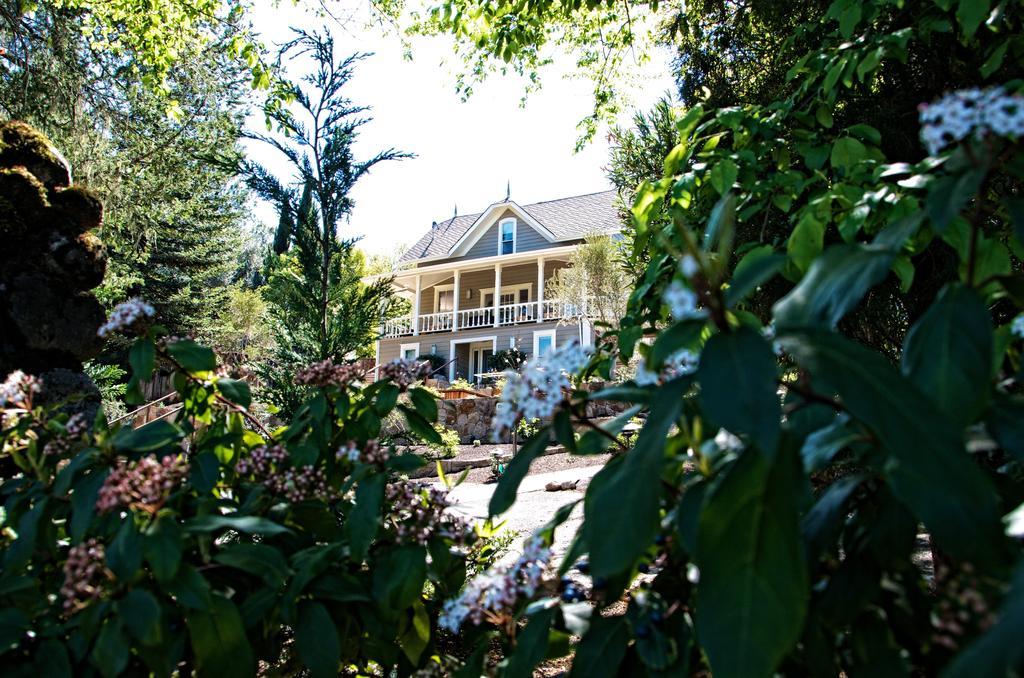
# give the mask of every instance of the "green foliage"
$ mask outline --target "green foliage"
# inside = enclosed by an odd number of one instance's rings
[[[612,326],[623,315],[629,287],[626,274],[621,264],[617,240],[610,235],[597,233],[587,235],[584,243],[578,246],[569,257],[568,267],[558,269],[547,285],[546,296],[563,301],[576,309],[576,314],[594,319],[603,326]]]
[[[0,40],[10,58],[0,77],[0,108],[5,116],[32,122],[65,151],[75,177],[104,202],[104,221],[96,233],[105,243],[109,258],[106,280],[96,294],[108,306],[140,294],[156,307],[159,321],[175,333],[202,336],[216,325],[216,313],[222,306],[239,244],[245,191],[234,178],[240,154],[237,144],[249,89],[242,67],[225,53],[225,45],[244,33],[237,16],[232,20],[201,18],[208,40],[195,40],[191,28],[181,23],[182,33],[157,32],[144,38],[175,50],[173,66],[151,83],[145,78],[154,68],[139,61],[136,46],[92,50],[92,40],[117,42],[165,12],[185,12],[199,21],[186,2],[140,3],[128,2],[50,2],[13,4],[0,23]],[[117,22],[109,35],[94,33],[109,21]],[[179,116],[168,116],[168,96],[174,100]],[[201,2],[200,8],[221,3]]]
[[[583,500],[585,518],[561,570],[586,555],[600,620],[579,631],[573,675],[609,672],[758,676],[783,675],[1020,673],[1024,659],[1009,629],[1019,621],[1021,550],[1019,519],[1002,522],[1024,499],[1020,428],[1024,307],[1019,291],[1023,251],[1016,198],[1024,184],[1024,142],[1013,133],[969,135],[930,156],[919,142],[917,106],[957,87],[998,84],[1021,96],[1020,65],[1022,3],[925,2],[901,4],[840,0],[819,5],[687,3],[676,24],[688,110],[661,110],[630,143],[621,176],[634,172],[659,141],[655,123],[672,119],[677,137],[653,175],[638,186],[630,215],[628,266],[638,280],[618,329],[605,335],[581,380],[640,354],[648,371],[637,383],[593,395],[577,389],[553,418],[590,428],[577,442],[570,424],[552,427],[560,443],[581,453],[603,435],[585,416],[590,398],[624,401],[647,414],[635,444],[595,475]],[[569,627],[575,603],[542,598],[518,618],[552,645]],[[500,478],[489,509],[496,515],[509,509],[536,448],[527,447]],[[528,28],[603,11],[588,3],[518,7]],[[653,561],[654,578],[631,593],[624,616],[612,607]],[[518,646],[506,667],[517,670],[540,657]],[[681,349],[700,355],[696,371],[672,361]],[[514,44],[544,44],[526,30]],[[693,313],[680,289],[693,295],[701,312]],[[722,87],[702,95],[701,77]],[[455,13],[453,23],[490,15]],[[923,525],[930,549],[917,541]],[[931,554],[935,571],[919,564]]]
[[[461,442],[460,438],[457,432],[442,424],[436,424],[432,427],[437,432],[440,442],[430,442],[427,444],[428,456],[431,458],[446,459],[453,458],[458,455],[458,448]]]
[[[353,149],[360,128],[371,120],[344,95],[361,55],[336,58],[334,42],[328,34],[296,32],[296,38],[282,47],[281,57],[314,70],[304,86],[293,88],[294,105],[269,114],[281,133],[259,137],[282,155],[294,174],[286,181],[293,181],[300,190],[277,179],[269,170],[254,164],[247,165],[248,184],[264,199],[277,206],[281,219],[273,250],[283,252],[273,259],[266,292],[277,345],[272,358],[259,370],[265,386],[264,397],[289,418],[305,394],[292,383],[291,374],[300,366],[329,359],[340,362],[353,356],[368,356],[381,322],[395,311],[390,278],[383,278],[368,284],[361,281],[366,274],[366,260],[353,241],[340,238],[339,228],[355,206],[350,194],[356,183],[380,162],[406,156],[390,149],[364,160],[355,159]]]
[[[495,371],[516,370],[524,365],[527,359],[526,354],[514,347],[495,352],[490,358],[488,364],[488,370]]]
[[[395,477],[423,465],[423,459],[385,448],[352,457],[346,449],[371,450],[382,419],[394,408],[399,387],[383,381],[369,386],[329,386],[318,390],[298,410],[290,426],[267,432],[245,409],[250,399],[245,383],[214,376],[208,350],[192,342],[147,336],[138,340],[163,362],[175,365],[174,379],[183,409],[174,422],[163,420],[135,429],[107,426],[102,415],[85,432],[54,409],[24,409],[4,401],[3,470],[0,482],[4,555],[0,569],[0,656],[7,672],[55,674],[254,675],[259,661],[289,674],[336,675],[343,670],[396,672],[404,676],[437,663],[439,600],[457,590],[466,571],[466,547],[480,559],[497,557],[484,536],[475,541],[470,526],[435,512],[427,519],[403,512],[399,500],[384,502],[385,492],[397,488],[431,510],[423,491]],[[158,464],[164,462],[160,477],[139,475],[143,464]],[[432,410],[424,401],[415,409],[421,418]],[[134,379],[149,378],[153,361]],[[413,537],[398,527],[420,529]],[[430,396],[417,390],[416,402]]]

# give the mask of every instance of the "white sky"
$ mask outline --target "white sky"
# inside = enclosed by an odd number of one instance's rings
[[[525,108],[519,107],[524,88],[517,78],[492,76],[464,103],[456,93],[451,43],[443,38],[414,41],[412,62],[404,59],[400,38],[352,21],[344,27],[283,3],[278,9],[259,2],[253,14],[255,26],[269,47],[290,38],[289,25],[328,26],[334,35],[339,56],[354,52],[374,52],[357,68],[347,94],[355,104],[370,106],[373,121],[363,127],[356,147],[358,158],[389,147],[416,154],[414,159],[379,164],[356,187],[352,195],[356,205],[350,223],[342,227],[342,237],[364,236],[359,246],[369,253],[391,253],[402,244],[412,244],[433,222],[450,218],[456,204],[460,214],[474,213],[505,197],[506,183],[510,183],[512,199],[522,204],[600,191],[611,187],[604,175],[608,146],[604,133],[579,153],[574,153],[578,122],[591,110],[590,85],[584,81],[563,79],[555,69],[544,73],[542,90],[529,96]],[[634,105],[647,110],[672,85],[664,59],[648,66],[649,76],[633,94]],[[275,171],[281,179],[288,176],[288,166],[266,146],[247,144],[249,155]],[[277,216],[263,204],[255,212],[260,221],[276,225]]]

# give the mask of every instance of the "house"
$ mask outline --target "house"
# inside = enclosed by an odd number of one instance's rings
[[[414,358],[429,354],[439,355],[448,363],[444,371],[450,381],[460,378],[477,381],[490,370],[488,362],[495,352],[514,347],[529,355],[545,352],[574,338],[591,343],[593,331],[583,312],[545,294],[547,285],[558,269],[566,267],[574,250],[592,233],[617,233],[620,229],[614,190],[524,205],[506,199],[477,214],[459,215],[440,223],[436,223],[402,256],[394,281],[396,293],[410,299],[412,314],[386,321],[377,344],[377,365],[399,358]]]

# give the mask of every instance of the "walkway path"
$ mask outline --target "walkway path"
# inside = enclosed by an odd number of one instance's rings
[[[561,506],[582,498],[587,484],[602,467],[601,465],[580,467],[526,476],[520,486],[517,501],[500,519],[505,521],[505,528],[518,533],[508,552],[501,561],[513,561],[521,551],[522,542],[527,536],[547,522]],[[454,503],[452,510],[473,521],[481,521],[487,518],[487,507],[496,485],[465,482],[451,490],[449,497]],[[568,520],[556,530],[553,548],[553,562],[558,563],[570,544],[582,521],[583,509],[581,502],[574,509]],[[544,489],[547,483],[578,480],[577,490],[570,490],[550,492]]]

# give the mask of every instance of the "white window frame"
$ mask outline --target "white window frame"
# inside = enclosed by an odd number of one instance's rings
[[[497,254],[500,256],[504,255],[517,253],[517,241],[518,221],[514,218],[505,218],[498,222]],[[502,236],[503,226],[508,223],[512,223],[512,251],[509,253],[503,253],[502,249],[503,241]]]
[[[453,291],[453,306],[454,304],[454,295],[455,287],[453,283],[451,284],[446,284],[436,285],[433,287],[434,293],[433,313],[443,313],[439,308],[439,296],[442,291]],[[453,311],[442,311],[446,313],[450,313]]]
[[[539,344],[542,337],[551,337],[551,351],[555,350],[557,344],[556,329],[547,329],[545,330],[535,330],[533,333],[533,356],[535,357],[539,355]]]
[[[515,299],[512,305],[516,305],[522,303],[531,303],[535,300],[533,292],[534,283],[525,283],[521,284],[502,285],[501,294],[514,293]],[[494,287],[488,288],[480,288],[480,308],[492,308],[493,304],[485,304],[485,295],[494,293]],[[519,302],[519,292],[525,289],[528,291],[528,300],[525,302]]]
[[[420,343],[416,342],[417,343],[404,343],[400,344],[399,359],[405,359],[405,354],[408,349],[413,349],[414,353],[413,360],[417,357],[422,354],[420,350]]]

